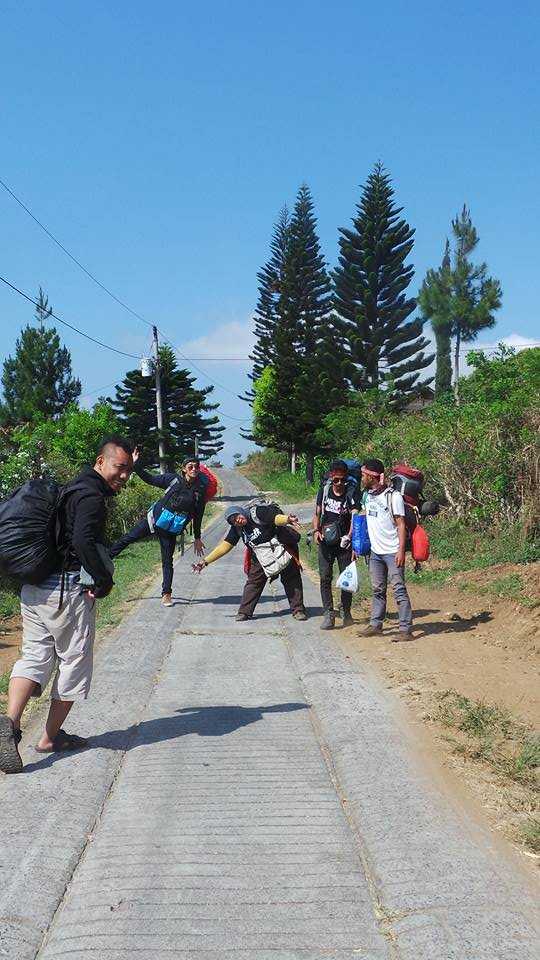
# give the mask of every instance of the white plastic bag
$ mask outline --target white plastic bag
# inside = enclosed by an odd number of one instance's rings
[[[356,593],[358,589],[358,577],[356,564],[353,560],[340,574],[336,583],[336,587],[342,590],[352,593]]]

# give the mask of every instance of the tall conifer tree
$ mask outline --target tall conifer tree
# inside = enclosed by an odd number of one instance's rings
[[[451,377],[450,348],[452,337],[454,341],[454,395],[459,400],[460,352],[463,343],[474,341],[481,330],[492,328],[496,322],[494,314],[501,307],[502,293],[499,281],[487,275],[487,263],[474,265],[469,258],[479,242],[478,234],[472,222],[469,209],[464,205],[462,211],[452,220],[453,250],[447,239],[443,263],[438,271],[429,270],[419,295],[419,301],[424,317],[431,320],[437,342],[437,392],[450,389]]]
[[[257,380],[267,365],[273,362],[275,354],[273,340],[275,328],[279,314],[279,306],[281,297],[288,254],[290,231],[290,218],[288,208],[284,206],[278,216],[270,244],[270,257],[257,275],[259,282],[259,294],[254,316],[254,332],[256,340],[250,359],[253,363],[252,372],[248,375],[252,381]],[[253,404],[254,393],[251,389],[241,398]]]
[[[194,452],[195,437],[197,437],[199,453],[202,458],[213,456],[223,448],[221,437],[223,430],[218,417],[206,415],[217,409],[218,405],[209,403],[207,398],[213,390],[212,386],[200,389],[194,387],[195,378],[186,370],[178,367],[174,353],[167,345],[159,350],[160,363],[165,450],[168,463],[171,467]],[[143,377],[139,370],[132,370],[127,373],[121,384],[116,387],[116,400],[111,403],[130,438],[142,447],[144,461],[153,466],[158,466],[158,433],[155,400],[155,383],[153,377]]]
[[[430,321],[435,335],[436,349],[435,397],[439,397],[451,391],[452,375],[451,352],[451,332],[452,328],[451,317],[449,313],[448,280],[451,263],[450,258],[450,245],[447,238],[442,263],[438,270],[430,269],[427,273],[418,296],[418,302],[423,318]]]
[[[16,343],[15,356],[6,358],[3,365],[2,382],[4,402],[0,404],[0,424],[10,427],[25,423],[34,423],[41,420],[55,418],[62,414],[68,405],[77,400],[81,392],[81,382],[72,376],[71,357],[69,350],[63,347],[55,327],[45,326],[53,309],[48,305],[48,299],[40,286],[35,316],[38,326],[26,325]]]
[[[391,180],[381,163],[377,163],[364,188],[351,229],[341,228],[339,265],[334,272],[335,308],[341,320],[350,362],[349,375],[352,386],[360,390],[379,387],[390,380],[395,401],[402,402],[422,392],[433,379],[420,380],[421,371],[431,363],[433,356],[424,353],[430,342],[422,335],[423,319],[410,317],[416,306],[415,299],[405,294],[414,274],[413,266],[405,262],[412,250],[414,232],[400,215],[403,208],[395,206]]]
[[[332,311],[331,283],[320,247],[312,197],[306,184],[299,188],[292,216],[281,214],[272,241],[272,258],[259,275],[261,281],[258,317],[264,316],[264,324],[259,323],[253,375],[257,388],[253,439],[266,445],[270,443],[280,449],[288,449],[293,464],[295,453],[306,453],[308,477],[312,472],[313,454],[316,450],[314,434],[322,419],[342,398],[346,385],[341,369],[343,352],[340,348],[340,336]],[[278,407],[270,413],[269,405]]]
[[[347,388],[343,372],[343,353],[341,335],[336,325],[332,307],[332,285],[320,247],[312,197],[307,185],[303,184],[298,191],[290,227],[290,255],[288,259],[287,286],[289,301],[297,322],[297,356],[298,360],[294,390],[294,415],[298,435],[298,447],[306,456],[306,469],[308,482],[313,479],[313,456],[318,448],[315,439],[315,433],[324,417],[343,401]]]

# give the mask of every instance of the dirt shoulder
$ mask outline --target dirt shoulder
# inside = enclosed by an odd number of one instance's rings
[[[412,642],[392,642],[399,637],[395,604],[389,594],[389,615],[383,636],[374,638],[361,635],[369,619],[370,604],[366,579],[363,575],[363,598],[354,597],[353,613],[356,623],[353,627],[336,629],[332,636],[350,660],[369,664],[408,708],[414,735],[427,759],[436,765],[451,791],[464,802],[472,804],[497,832],[516,844],[523,856],[540,865],[540,741],[537,736],[540,724],[540,608],[497,597],[488,588],[494,579],[513,575],[510,567],[466,576],[466,589],[462,579],[439,588],[417,585],[411,570],[407,579],[414,611],[415,636]],[[519,571],[529,587],[538,580],[540,564],[531,564]],[[316,571],[306,568],[308,575],[318,582]],[[475,593],[475,583],[483,593]],[[316,559],[312,550],[310,565]]]
[[[525,723],[538,724],[540,717],[540,607],[530,609],[519,603],[475,594],[470,587],[465,593],[458,586],[446,585],[440,588],[416,586],[412,572],[407,580],[414,612],[415,641],[405,643],[390,642],[397,634],[397,622],[393,598],[389,603],[389,625],[381,639],[363,637],[357,627],[339,631],[340,640],[351,648],[351,652],[366,657],[384,671],[396,685],[414,680],[417,686],[440,692],[452,688],[472,699],[500,704]],[[367,622],[369,614],[369,600],[365,599],[355,606],[357,619]],[[538,571],[540,564],[530,565]]]

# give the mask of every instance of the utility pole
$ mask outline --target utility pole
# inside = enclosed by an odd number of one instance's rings
[[[194,440],[194,454],[195,458],[198,458],[199,447],[198,438],[198,437],[199,436],[195,435]]]
[[[158,444],[160,471],[163,475],[166,471],[165,449],[163,437],[163,416],[162,405],[161,382],[159,355],[159,348],[157,327],[153,325],[153,342],[155,353],[155,374],[156,396],[156,407],[158,434]]]

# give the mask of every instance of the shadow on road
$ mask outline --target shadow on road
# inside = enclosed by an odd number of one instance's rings
[[[179,738],[188,735],[195,735],[203,737],[218,737],[227,735],[243,727],[264,719],[266,713],[285,713],[309,709],[309,704],[298,702],[290,702],[254,707],[245,707],[238,705],[221,705],[198,707],[186,707],[179,709],[172,715],[143,721],[128,728],[113,730],[91,738],[89,745],[84,752],[97,748],[105,749],[127,751],[137,747]],[[48,768],[58,761],[68,759],[74,755],[67,752],[53,754],[25,766],[23,772],[27,774]]]

